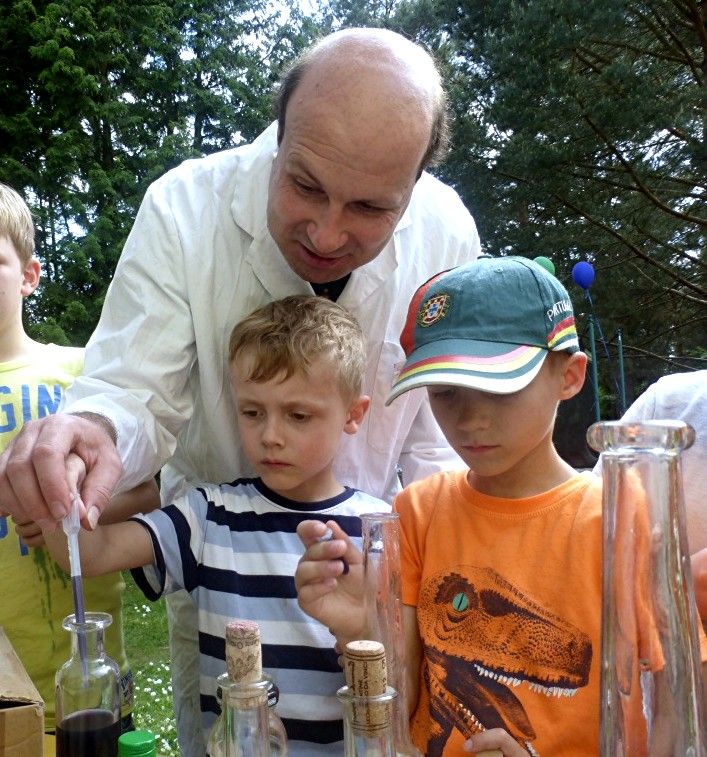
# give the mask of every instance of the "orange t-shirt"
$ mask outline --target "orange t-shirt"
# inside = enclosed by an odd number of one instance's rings
[[[530,754],[592,756],[599,754],[602,584],[602,532],[601,481],[591,474],[578,474],[551,491],[525,499],[505,499],[484,495],[470,488],[464,471],[449,471],[412,484],[396,497],[394,508],[400,514],[403,604],[416,606],[423,653],[418,704],[410,725],[415,743],[426,755],[463,755],[463,741],[481,729],[505,728]]]

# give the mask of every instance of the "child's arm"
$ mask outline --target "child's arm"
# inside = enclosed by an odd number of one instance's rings
[[[691,564],[694,586],[696,601],[698,612],[704,626],[707,628],[707,547],[691,556]]]
[[[114,496],[99,518],[99,523],[103,525],[122,522],[136,514],[150,512],[160,506],[159,490],[155,479],[151,479],[128,491]],[[25,523],[15,523],[15,529],[17,533],[28,547],[41,547],[45,545],[42,529],[37,523],[30,521]]]
[[[145,566],[153,563],[155,558],[151,539],[146,527],[135,521],[103,526],[99,525],[91,532],[81,529],[79,533],[79,548],[81,560],[81,571],[83,576],[88,577],[98,576],[117,571]],[[67,540],[64,532],[60,529],[55,531],[43,531],[46,547],[54,559],[66,572],[70,570]]]
[[[346,642],[366,638],[366,618],[363,573],[363,556],[335,521],[328,521],[326,525],[319,521],[307,520],[298,524],[297,533],[305,548],[305,552],[298,564],[295,577],[299,605],[303,611],[326,626],[336,638],[340,648],[344,649]],[[327,532],[328,526],[333,533],[333,540],[319,541]],[[342,557],[348,562],[349,570],[345,575]]]
[[[78,536],[82,575],[89,577],[102,575],[120,570],[140,567],[153,563],[155,558],[151,538],[146,528],[134,520],[110,525],[97,525],[93,531],[80,530]],[[70,571],[67,539],[61,528],[53,530],[53,524],[42,532],[49,552],[64,570]],[[77,492],[85,475],[85,465],[82,459],[76,455],[70,454],[66,461],[67,479],[71,491]],[[82,518],[86,513],[80,512]],[[93,522],[89,514],[88,520]]]
[[[135,514],[151,512],[160,506],[160,495],[156,480],[152,478],[126,492],[113,496],[105,510],[101,514],[98,522],[102,525],[123,522]]]

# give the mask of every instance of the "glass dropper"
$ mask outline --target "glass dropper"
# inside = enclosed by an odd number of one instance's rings
[[[84,680],[84,682],[88,682],[87,646],[84,627],[85,623],[85,609],[79,548],[80,514],[79,506],[82,502],[77,492],[72,496],[71,507],[68,514],[62,519],[62,527],[67,537],[75,615],[75,619],[77,626],[77,637],[79,653]]]

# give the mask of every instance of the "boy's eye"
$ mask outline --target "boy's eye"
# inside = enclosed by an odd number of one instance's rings
[[[305,422],[311,418],[309,414],[301,412],[291,412],[291,416],[295,421],[300,422]]]
[[[255,409],[243,408],[239,411],[241,415],[247,418],[258,418],[258,411]]]

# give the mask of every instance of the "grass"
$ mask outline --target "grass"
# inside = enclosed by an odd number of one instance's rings
[[[123,600],[124,607],[123,616],[126,652],[134,675],[135,695],[133,716],[136,728],[147,730],[157,735],[158,752],[162,755],[173,757],[179,756],[172,699],[166,606],[164,599],[154,602],[147,601],[127,570],[124,574],[126,588]]]

